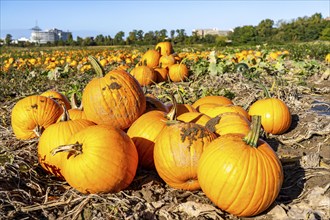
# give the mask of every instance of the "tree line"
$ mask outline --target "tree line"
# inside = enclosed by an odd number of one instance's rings
[[[263,19],[257,26],[249,25],[234,28],[227,36],[220,36],[208,34],[204,36],[200,36],[197,32],[193,32],[189,37],[184,29],[169,30],[171,31],[169,32],[165,29],[154,31],[149,31],[145,33],[143,30],[134,30],[128,33],[128,36],[125,36],[125,32],[119,31],[113,38],[109,35],[105,36],[101,34],[94,37],[87,37],[83,38],[78,36],[76,40],[74,40],[71,34],[66,42],[61,40],[51,43],[47,43],[46,46],[100,46],[123,45],[153,45],[162,41],[169,40],[176,44],[183,45],[202,44],[206,44],[218,46],[224,46],[229,44],[236,45],[244,45],[248,44],[253,45],[268,43],[280,44],[286,42],[306,42],[318,40],[326,41],[330,41],[330,22],[329,18],[324,19],[320,13],[316,13],[311,16],[299,17],[290,21],[280,20],[275,23],[272,19]],[[8,33],[3,43],[10,45],[12,41],[12,36]],[[19,42],[19,46],[28,46],[32,44],[28,42]]]

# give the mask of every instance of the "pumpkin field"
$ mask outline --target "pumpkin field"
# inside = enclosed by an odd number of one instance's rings
[[[324,42],[280,45],[276,46],[266,45],[215,48],[201,45],[187,47],[166,42],[148,46],[38,47],[25,48],[1,47],[0,61],[0,219],[330,219],[330,43]]]

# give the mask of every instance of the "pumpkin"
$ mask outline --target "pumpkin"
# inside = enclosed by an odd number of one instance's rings
[[[170,186],[177,189],[190,190],[196,190],[200,188],[199,181],[197,177],[197,168],[199,159],[209,143],[217,137],[215,135],[203,126],[193,123],[174,122],[164,128],[158,136],[155,142],[154,149],[154,161],[156,170],[160,177]]]
[[[173,54],[169,54],[171,55],[162,55],[159,60],[159,66],[163,68],[168,68],[172,65],[176,63],[176,62],[175,58]]]
[[[160,42],[156,44],[155,49],[158,51],[160,51],[160,53],[162,56],[167,55],[169,55],[173,53],[174,52],[173,48],[172,43],[167,41],[162,41],[164,42]]]
[[[168,73],[168,69],[159,67],[155,67],[157,68],[154,68],[154,70],[157,76],[157,83],[167,81],[169,78]]]
[[[82,102],[84,105],[84,111],[88,120],[90,120],[97,124],[105,124],[124,129],[128,128],[139,116],[143,114],[146,108],[146,99],[140,84],[135,79],[135,78],[128,73],[122,70],[113,70],[102,77],[104,71],[96,59],[90,56],[90,60],[92,64],[99,76],[99,78],[94,78],[86,85],[82,95]]]
[[[84,111],[83,110],[83,103],[81,103],[79,107],[77,104],[77,97],[76,93],[72,93],[71,98],[71,106],[72,108],[68,110],[68,114],[70,115],[70,119],[72,120],[79,119],[87,119],[87,118]]]
[[[250,115],[248,113],[243,107],[236,105],[220,105],[212,108],[210,108],[204,112],[203,113],[211,117],[211,118],[215,117],[220,114],[228,112],[235,112],[240,114],[249,120],[250,119]]]
[[[205,126],[211,131],[218,135],[219,136],[224,135],[230,133],[237,133],[244,134],[246,135],[250,130],[250,121],[240,114],[235,112],[228,112],[220,114],[219,115],[211,119],[207,122]]]
[[[207,122],[211,119],[210,117],[202,113],[198,112],[187,112],[177,116],[177,120],[185,122],[189,122],[198,124],[204,126],[205,126]]]
[[[52,150],[52,154],[63,154],[64,159],[62,166],[62,173],[65,179],[69,184],[71,186],[82,193],[107,193],[118,192],[128,187],[133,180],[136,173],[138,162],[138,156],[137,151],[133,142],[125,132],[118,128],[112,126],[102,125],[92,125],[94,126],[89,126],[71,136],[66,143],[66,145],[60,146]]]
[[[141,65],[143,66],[137,66],[132,69],[130,73],[140,84],[141,86],[145,86],[150,85],[156,83],[157,79],[157,75],[153,69],[147,66]]]
[[[283,169],[280,161],[275,153],[268,143],[259,138],[260,126],[260,116],[252,116],[252,126],[251,130],[247,135],[239,134],[227,134],[219,137],[209,144],[205,150],[199,161],[197,173],[199,182],[202,190],[209,199],[221,209],[236,216],[255,216],[264,211],[274,202],[280,191],[283,181]]]
[[[67,97],[63,94],[55,90],[50,90],[46,91],[40,94],[42,96],[48,97],[53,99],[59,103],[60,105],[65,106],[66,109],[71,109],[71,105],[70,102]]]
[[[159,52],[158,51],[153,49],[149,49],[142,55],[141,60],[142,65],[145,65],[151,68],[157,67],[159,63],[160,56],[161,56]]]
[[[196,112],[198,111],[189,104],[178,103],[177,105],[176,103],[176,116],[180,116],[182,114],[189,112]],[[170,110],[172,109],[174,105],[172,104],[171,104],[168,106]]]
[[[62,160],[63,159],[62,155],[56,155],[52,156],[50,152],[53,149],[61,145],[64,145],[71,135],[79,131],[88,126],[95,125],[94,123],[85,119],[81,119],[71,120],[69,114],[67,110],[65,110],[60,118],[60,121],[49,126],[45,130],[40,137],[38,144],[38,160],[40,165],[48,172],[58,177],[63,178],[61,170]]]
[[[200,105],[205,104],[214,104],[212,103],[219,105],[233,105],[233,102],[229,99],[223,96],[205,96],[201,98],[196,100],[192,105],[196,110]]]
[[[258,100],[251,105],[248,111],[248,115],[261,115],[261,123],[264,130],[269,133],[274,134],[282,134],[288,130],[291,126],[292,118],[290,111],[287,105],[281,100],[277,98],[267,98]]]
[[[155,141],[159,134],[166,126],[168,120],[166,112],[157,110],[153,110],[146,113],[141,116],[131,125],[127,131],[127,133],[134,143],[137,149],[138,154],[139,158],[139,167],[146,169],[154,169],[154,160],[153,156],[154,148]]]
[[[174,82],[180,82],[186,80],[186,77],[187,79],[189,75],[189,71],[186,65],[182,63],[178,63],[171,65],[169,68],[169,75],[170,79]]]
[[[31,139],[40,136],[45,129],[52,124],[56,122],[63,112],[62,108],[57,102],[50,98],[43,96],[37,95],[33,95],[24,98],[18,101],[13,108],[11,114],[11,123],[13,131],[15,135],[18,139],[25,140]]]

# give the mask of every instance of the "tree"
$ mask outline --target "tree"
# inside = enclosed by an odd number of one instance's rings
[[[124,39],[125,33],[122,31],[120,31],[115,35],[114,40],[114,44],[117,45],[124,45],[125,43],[123,37]]]
[[[231,40],[232,40],[234,44],[254,44],[256,41],[257,32],[255,27],[251,25],[247,25],[249,26],[238,27],[234,29],[234,33],[233,31],[229,36]]]
[[[6,45],[10,45],[12,41],[12,35],[11,34],[7,34],[5,38],[5,43]]]
[[[260,22],[256,28],[257,36],[258,34],[258,39],[263,42],[265,41],[269,41],[272,35],[273,35],[273,31],[274,21],[270,19],[265,19]]]

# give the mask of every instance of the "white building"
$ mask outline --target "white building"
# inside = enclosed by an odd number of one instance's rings
[[[32,42],[43,44],[49,43],[47,42],[53,43],[60,40],[65,41],[67,41],[69,36],[72,33],[70,32],[66,32],[55,28],[43,31],[37,26],[33,28],[32,27],[32,31],[30,39],[31,43]]]

